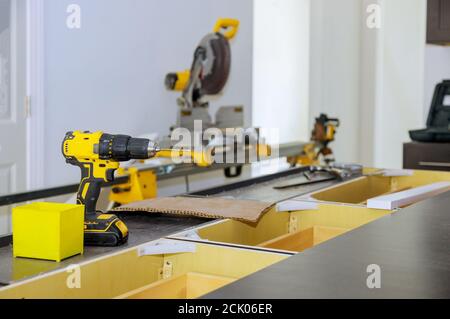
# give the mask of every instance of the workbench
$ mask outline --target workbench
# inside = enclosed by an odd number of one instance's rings
[[[304,195],[310,199],[319,198],[317,210],[298,212],[269,211],[255,227],[235,221],[169,217],[154,215],[131,215],[123,216],[130,229],[131,236],[128,245],[117,248],[87,248],[85,255],[72,258],[61,264],[23,259],[12,259],[10,247],[0,248],[0,273],[4,282],[14,288],[5,295],[22,298],[50,296],[68,298],[131,298],[168,297],[187,298],[194,297],[235,299],[248,298],[448,298],[450,294],[450,236],[448,230],[450,223],[450,192],[401,210],[383,211],[369,209],[363,204],[364,199],[375,196],[374,190],[382,193],[442,180],[450,180],[446,173],[417,171],[415,176],[395,177],[366,176],[345,182],[332,181],[280,190],[273,189],[274,184],[298,180],[306,168],[297,168],[185,195],[199,197],[205,196],[260,200],[264,199],[277,202]],[[293,219],[298,227],[325,227],[327,232],[346,226],[343,232],[327,236],[323,241],[310,243],[309,247],[301,252],[264,245],[260,243],[284,234],[287,221],[290,229]],[[166,254],[155,256],[141,256],[141,247],[151,247],[153,240],[163,237],[169,241],[194,246],[195,253]],[[65,288],[66,275],[63,268],[70,264],[80,264],[86,277],[92,278],[80,291]],[[368,267],[375,264],[381,267],[381,289],[369,289],[367,285]],[[196,288],[186,295],[178,293],[188,290],[188,280],[196,282]],[[161,278],[167,265],[168,278]],[[289,237],[299,233],[295,230],[289,231]],[[193,234],[202,235],[198,238],[188,237]]]
[[[140,214],[119,214],[120,218],[127,224],[130,232],[129,240],[125,245],[118,247],[86,247],[84,254],[66,260],[59,263],[48,261],[16,258],[12,257],[12,248],[10,244],[0,247],[0,287],[12,284],[57,270],[62,269],[70,265],[89,261],[98,257],[126,250],[154,240],[159,239],[204,223],[212,222],[211,220],[199,218],[174,217],[158,215],[147,216]],[[276,181],[286,181],[300,177],[305,168],[295,168],[281,171],[277,173],[255,177],[244,181],[191,193],[184,196],[231,196],[235,198],[246,197],[250,199],[258,199],[272,197],[272,199],[285,199],[301,193],[307,193],[330,185],[336,182],[330,182],[282,191],[273,191],[270,185]]]
[[[242,299],[249,298],[285,299],[315,298],[450,298],[450,192],[448,192],[373,222],[312,249],[287,259],[205,296],[205,298]],[[368,289],[366,282],[369,275],[366,270],[372,263],[381,266],[381,289]]]

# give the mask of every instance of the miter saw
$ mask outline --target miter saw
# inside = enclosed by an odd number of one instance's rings
[[[243,106],[229,107],[223,107],[217,112],[215,124],[209,113],[209,104],[205,97],[220,94],[225,86],[229,77],[231,66],[231,57],[230,40],[236,36],[239,26],[239,21],[234,19],[219,19],[214,28],[213,32],[204,37],[196,49],[194,55],[194,59],[191,69],[185,71],[166,74],[165,82],[166,88],[173,91],[182,91],[182,96],[177,101],[180,107],[175,128],[180,127],[194,131],[194,121],[201,119],[203,130],[213,126],[218,128],[235,127],[243,127]]]
[[[257,149],[261,141],[258,128],[244,128],[244,106],[228,106],[219,108],[213,121],[209,111],[209,104],[206,97],[220,94],[224,88],[230,75],[231,65],[231,57],[230,40],[236,36],[240,24],[238,20],[226,18],[217,21],[213,31],[202,39],[195,51],[191,70],[166,74],[165,85],[168,90],[183,92],[177,100],[179,107],[176,125],[171,128],[172,133],[177,128],[187,129],[191,132],[201,133],[203,146],[214,148],[218,157],[228,152],[232,146],[238,150],[244,145],[247,149],[253,146]],[[163,140],[159,142],[166,146],[175,142],[178,146],[187,147],[192,145],[185,145],[172,139],[177,134],[172,134],[170,142]],[[237,142],[235,132],[226,129],[241,129],[246,139]],[[221,135],[213,134],[213,138],[206,133],[209,128],[220,129]],[[221,159],[216,158],[216,162],[221,162]],[[190,139],[187,143],[195,143]],[[202,127],[197,127],[200,122]]]

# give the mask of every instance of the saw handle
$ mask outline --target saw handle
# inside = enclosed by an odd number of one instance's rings
[[[220,32],[223,29],[231,29],[223,33],[224,37],[228,40],[229,40],[233,39],[236,35],[238,31],[240,25],[240,21],[236,19],[228,18],[220,18],[216,23],[216,24],[213,31],[216,33]]]

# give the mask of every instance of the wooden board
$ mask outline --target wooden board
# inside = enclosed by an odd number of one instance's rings
[[[316,227],[321,227],[316,233],[320,235],[320,229],[336,229],[352,230],[386,215],[391,212],[376,210],[354,205],[338,205],[318,203],[317,209],[292,212],[276,212],[275,208],[272,209],[261,218],[258,224],[252,225],[232,220],[219,221],[215,223],[195,228],[189,231],[173,235],[173,238],[182,238],[190,233],[196,233],[199,238],[193,239],[202,242],[213,242],[281,250],[293,252],[301,251],[305,247],[311,247],[307,240],[302,244],[295,244],[299,240],[294,240],[291,244],[271,245],[272,241],[276,242],[287,237],[285,242],[290,242],[289,223],[291,216],[295,217],[296,223],[294,226],[299,231],[304,231]]]
[[[440,182],[418,187],[403,191],[395,193],[385,195],[373,198],[367,201],[367,207],[377,209],[392,210],[407,206],[418,202],[435,196],[450,190],[450,182]]]
[[[307,198],[324,202],[344,203],[351,204],[364,205],[369,199],[384,195],[439,182],[450,181],[450,173],[446,172],[418,171],[414,170],[412,176],[366,176],[318,191],[306,196]],[[373,174],[378,170],[369,170],[365,169],[364,174]],[[301,196],[300,199],[305,198],[305,196]]]
[[[273,207],[271,210],[262,216],[257,224],[253,224],[245,223],[233,220],[225,220],[210,226],[200,227],[197,229],[198,235],[202,238],[214,241],[230,243],[236,244],[255,245],[282,235],[288,231],[289,213],[277,213]]]
[[[260,247],[276,249],[291,251],[300,252],[310,248],[314,246],[314,228],[309,228],[309,229],[301,231],[296,232],[291,234],[286,234],[277,238],[271,240],[258,245]]]
[[[307,249],[311,248],[324,242],[332,239],[349,231],[348,229],[332,227],[315,226],[308,229],[299,231],[289,234],[284,235],[259,245],[257,246],[261,247],[277,249],[291,251],[301,252]]]
[[[188,274],[181,275],[160,281],[133,291],[116,298],[118,299],[195,299],[235,281],[237,279],[228,277],[200,274],[202,273],[186,273]]]
[[[139,256],[137,247],[112,255],[105,256],[79,265],[81,284],[79,289],[74,289],[67,286],[67,281],[72,274],[63,269],[0,289],[0,299],[101,299],[114,298],[135,290],[147,285],[151,285],[160,281],[161,270],[166,262],[172,262],[172,277],[182,276],[188,273],[199,273],[205,275],[233,278],[242,278],[288,257],[288,255],[262,252],[203,244],[196,244],[196,252],[167,255],[145,256]],[[193,293],[200,293],[207,288],[209,284],[205,283],[204,288],[193,287]]]

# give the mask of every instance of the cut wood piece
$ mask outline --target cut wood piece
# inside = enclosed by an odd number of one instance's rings
[[[329,227],[319,226],[315,226],[304,230],[293,233],[284,235],[269,241],[260,244],[259,247],[269,248],[290,251],[301,252],[305,250],[313,247],[343,234],[350,230],[343,228]]]
[[[413,176],[414,172],[413,170],[397,169],[379,169],[381,170],[376,170],[373,172],[365,174],[365,176],[375,176],[394,177],[409,176]]]
[[[195,253],[196,249],[196,244],[188,242],[176,241],[164,239],[160,239],[160,240],[143,245],[138,248],[138,256],[161,255],[181,253]]]
[[[403,187],[403,188],[395,190],[390,191],[382,195],[383,196],[396,193],[408,190],[412,188],[413,187]],[[367,200],[361,203],[358,203],[365,206],[367,205],[367,204]]]
[[[269,210],[274,205],[270,203],[251,200],[242,200],[218,198],[173,197],[167,198],[157,198],[138,202],[118,207],[113,211],[152,213],[160,213],[164,214],[192,216],[215,219],[231,219],[254,223],[258,221],[263,214]]]
[[[80,270],[83,277],[82,284],[78,290],[67,284],[67,271],[66,267],[40,275],[0,288],[0,299],[105,299],[114,298],[148,285],[161,283],[161,271],[169,262],[172,266],[172,278],[190,273],[199,273],[205,276],[214,275],[232,280],[242,278],[247,276],[287,258],[291,254],[276,253],[197,243],[195,253],[187,253],[151,256],[139,256],[137,247],[133,247],[123,250],[115,251],[79,264]],[[23,266],[30,268],[28,263],[13,266],[13,272],[21,272]],[[166,276],[171,272],[166,271]]]
[[[367,200],[367,207],[375,209],[391,210],[407,206],[432,197],[450,190],[450,182],[440,182],[399,192],[387,195],[377,197]]]
[[[310,228],[306,230],[284,235],[269,241],[263,243],[257,246],[267,248],[284,250],[288,251],[299,252],[303,251],[314,246],[314,228]]]
[[[186,274],[163,280],[157,282],[143,287],[117,297],[117,299],[195,299],[235,281],[236,279],[232,278],[198,273],[188,273]]]
[[[294,211],[313,210],[317,210],[318,208],[318,203],[313,201],[299,200],[292,199],[294,200],[289,200],[281,202],[276,205],[276,208],[277,212],[287,212]]]
[[[326,241],[330,240],[343,234],[348,232],[350,230],[345,228],[331,227],[317,226],[315,227],[314,228],[314,246],[318,245]]]

